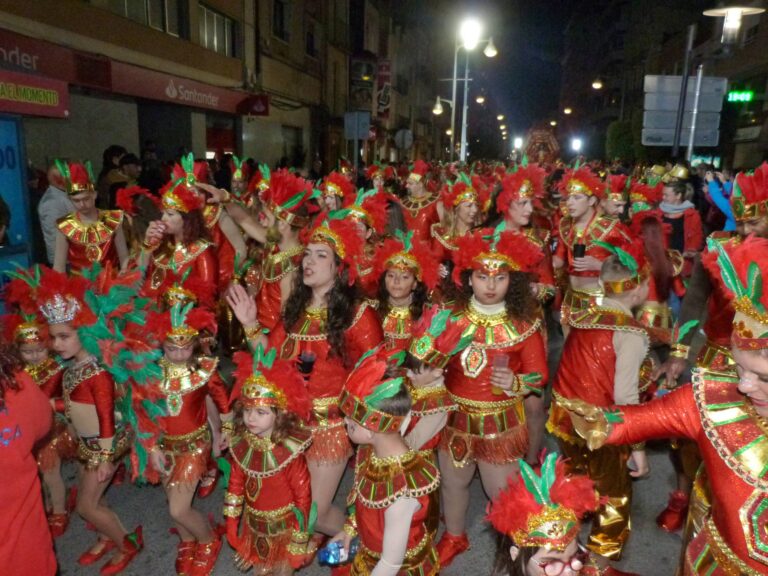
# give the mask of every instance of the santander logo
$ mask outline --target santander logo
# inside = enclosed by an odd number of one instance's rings
[[[177,86],[173,79],[170,79],[165,89],[165,94],[169,99],[176,100],[190,104],[197,105],[201,105],[213,108],[219,108],[219,96],[212,92],[199,90],[193,87],[191,88],[185,87],[181,82]]]
[[[178,94],[178,90],[177,90],[173,80],[171,79],[168,84],[165,90],[165,93],[169,98],[176,99]]]

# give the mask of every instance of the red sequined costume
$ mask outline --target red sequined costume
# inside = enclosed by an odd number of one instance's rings
[[[707,520],[702,531],[691,541],[686,551],[685,574],[720,576],[739,574],[756,576],[768,572],[768,555],[766,551],[766,528],[768,524],[765,508],[768,480],[765,424],[745,397],[737,390],[738,378],[735,373],[701,371],[694,375],[693,384],[685,386],[658,400],[643,405],[620,408],[623,422],[615,425],[607,441],[616,444],[625,444],[658,438],[681,437],[695,441],[702,455],[708,475],[712,501],[711,517]]]
[[[187,244],[175,244],[170,251],[158,250],[153,254],[148,267],[146,289],[159,299],[165,294],[167,287],[176,284],[182,285],[185,278],[199,285],[215,286],[217,283],[218,265],[212,243],[206,240],[201,239]],[[207,298],[198,303],[212,310],[215,305],[214,300]]]
[[[416,200],[409,197],[401,200],[401,204],[408,229],[414,232],[413,243],[429,243],[431,235],[431,228],[439,219],[439,215],[437,209],[437,205],[439,197],[437,194],[429,194],[424,197]]]
[[[293,506],[297,508],[308,518],[311,501],[310,478],[304,453],[311,442],[311,433],[306,430],[296,430],[275,444],[268,438],[261,438],[241,428],[233,438],[230,453],[233,463],[230,479],[225,498],[225,515],[229,519],[243,517],[236,553],[243,565],[256,564],[257,573],[269,570],[277,564],[288,561],[290,553],[288,549],[293,535],[298,528]]]
[[[604,297],[600,305],[571,316],[571,330],[566,340],[553,387],[553,401],[547,428],[558,439],[561,451],[569,460],[569,467],[575,472],[588,475],[594,480],[596,489],[607,501],[598,508],[587,547],[605,557],[618,560],[629,535],[629,529],[632,487],[626,464],[631,452],[628,447],[602,449],[594,452],[588,451],[585,444],[575,433],[568,412],[559,405],[562,398],[578,398],[592,405],[604,407],[620,404],[633,404],[639,401],[638,379],[641,365],[648,349],[648,339],[645,329],[616,301]]]
[[[130,438],[123,427],[116,424],[115,417],[115,385],[112,378],[98,363],[95,357],[90,357],[66,369],[63,378],[63,399],[65,412],[79,436],[78,457],[87,470],[95,470],[100,463],[99,454],[104,447],[100,445],[100,440],[112,438],[112,447],[114,451],[110,459],[115,462],[128,451]]]
[[[37,450],[36,457],[39,468],[43,471],[51,470],[55,464],[56,460],[70,459],[75,457],[77,450],[77,442],[70,433],[66,420],[61,413],[56,413],[54,417],[54,424],[45,441]],[[62,383],[64,371],[63,367],[53,358],[49,358],[37,365],[27,365],[24,370],[37,384],[47,398],[52,399],[61,406],[62,388]]]
[[[310,353],[315,356],[314,366],[307,382],[308,390],[313,402],[313,415],[309,425],[313,435],[313,443],[307,452],[307,458],[312,461],[342,462],[347,460],[352,452],[338,406],[338,397],[349,371],[363,354],[382,342],[383,336],[379,318],[369,302],[365,301],[357,306],[351,325],[345,332],[344,360],[333,354],[327,339],[326,325],[327,309],[306,309],[294,327],[287,329],[281,321],[268,336],[269,346],[278,349],[278,358],[296,360],[303,354]]]
[[[384,341],[386,349],[392,351],[407,350],[411,341],[414,324],[410,306],[390,306],[386,314],[382,319],[382,326]]]
[[[400,457],[376,458],[371,445],[358,447],[353,488],[348,501],[348,505],[354,505],[354,517],[360,540],[360,548],[352,563],[351,575],[356,576],[369,575],[378,563],[383,551],[386,510],[399,498],[411,498],[417,500],[419,505],[411,520],[405,557],[397,574],[403,576],[431,576],[439,573],[439,565],[428,521],[434,507],[438,506],[440,473],[434,463],[417,452],[410,451]]]
[[[163,378],[160,384],[160,390],[165,397],[168,411],[167,415],[159,419],[159,424],[164,434],[158,445],[172,463],[173,467],[167,482],[173,486],[181,483],[194,484],[206,473],[211,445],[211,435],[207,420],[206,397],[210,395],[221,415],[229,414],[228,392],[217,371],[218,359],[202,356],[196,360],[196,366],[174,364],[164,359],[159,362],[163,370]]]
[[[509,318],[503,303],[492,313],[484,312],[473,298],[465,309],[458,311],[458,322],[463,328],[463,334],[473,334],[472,342],[462,353],[452,357],[446,368],[445,385],[458,409],[450,415],[439,449],[449,451],[457,467],[462,467],[468,460],[475,459],[498,465],[511,462],[525,454],[529,442],[522,396],[530,392],[536,393],[546,382],[548,374],[545,343],[541,333],[539,321],[532,323]],[[510,396],[500,390],[495,391],[490,382],[491,370],[495,362],[503,362],[518,378]],[[539,374],[538,383],[524,385],[522,377]]]
[[[289,274],[298,270],[301,263],[304,247],[300,245],[290,250],[282,251],[275,245],[270,248],[262,261],[261,267],[260,282],[257,287],[256,300],[259,324],[272,331],[281,321],[282,297],[281,280]]]
[[[58,221],[57,226],[59,231],[66,237],[68,246],[67,263],[71,273],[80,273],[83,269],[91,267],[96,261],[104,265],[111,263],[117,270],[120,264],[114,240],[116,234],[123,222],[123,212],[119,210],[99,210],[97,221],[90,223],[81,222],[76,212],[71,213]]]

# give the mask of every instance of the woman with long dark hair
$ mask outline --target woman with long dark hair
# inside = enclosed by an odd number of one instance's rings
[[[461,288],[461,298],[455,310],[464,335],[472,335],[472,341],[463,352],[452,357],[446,368],[445,385],[458,409],[450,415],[438,452],[441,472],[443,476],[442,490],[446,530],[437,546],[442,566],[446,566],[469,547],[465,525],[470,486],[477,469],[488,497],[494,498],[505,485],[508,475],[518,473],[517,459],[524,456],[528,448],[528,435],[523,401],[527,395],[540,392],[547,379],[546,346],[540,329],[541,317],[536,299],[531,289],[532,272],[542,258],[541,252],[519,234],[503,230],[503,225],[496,229],[483,229],[460,239],[454,255],[453,279]]]
[[[4,347],[0,349],[0,430],[11,432],[4,434],[3,447],[0,451],[0,463],[5,479],[0,485],[0,565],[20,576],[53,576],[57,571],[57,564],[43,504],[41,487],[33,451],[35,444],[46,436],[51,426],[52,412],[49,400],[31,377],[22,371],[24,365],[15,350]]]
[[[309,426],[313,435],[313,443],[306,453],[311,479],[313,501],[318,505],[317,531],[333,536],[340,531],[344,522],[344,512],[332,503],[352,451],[338,405],[338,397],[348,374],[362,355],[383,341],[381,324],[375,311],[368,302],[358,299],[355,284],[363,243],[356,226],[343,212],[330,214],[309,232],[299,273],[295,285],[283,310],[283,318],[266,339],[258,323],[256,304],[243,287],[233,286],[227,294],[227,300],[243,326],[250,345],[255,349],[256,344],[277,348],[279,357],[296,361],[306,376],[308,389],[313,401],[313,413]]]

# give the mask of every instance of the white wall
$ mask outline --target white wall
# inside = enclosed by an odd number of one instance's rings
[[[137,107],[135,102],[115,99],[99,96],[70,93],[69,117],[65,119],[54,119],[25,117],[23,121],[27,156],[34,166],[45,169],[55,158],[84,161],[91,160],[96,175],[101,168],[102,153],[109,145],[118,144],[139,155],[139,137]]]

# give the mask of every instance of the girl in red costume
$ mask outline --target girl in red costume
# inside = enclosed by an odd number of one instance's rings
[[[469,498],[469,488],[477,468],[486,493],[493,499],[504,486],[508,475],[517,472],[517,459],[525,454],[528,448],[528,437],[523,400],[530,393],[539,393],[547,378],[546,348],[540,327],[541,321],[536,300],[530,288],[531,273],[539,264],[542,253],[518,234],[503,230],[503,224],[495,230],[483,229],[460,239],[454,257],[453,279],[462,289],[463,298],[456,311],[466,335],[472,334],[472,341],[463,352],[452,357],[446,368],[445,384],[458,409],[450,415],[438,453],[443,480],[442,487],[446,530],[438,546],[442,567],[449,565],[455,556],[468,549],[469,544],[465,531],[465,521]]]
[[[412,242],[413,233],[409,232],[405,235],[397,230],[396,238],[388,239],[378,248],[375,255],[373,277],[378,278],[378,295],[379,307],[386,348],[392,351],[408,349],[414,324],[418,322],[428,305],[429,293],[436,286],[438,275],[429,251],[422,246],[414,246]]]
[[[338,396],[349,371],[364,353],[382,342],[383,336],[379,318],[369,302],[357,300],[354,283],[363,244],[355,225],[341,212],[335,212],[322,219],[308,234],[300,274],[283,312],[283,319],[269,335],[269,345],[278,349],[279,358],[299,361],[301,369],[308,373],[307,386],[313,401],[313,413],[309,426],[313,434],[313,444],[306,453],[312,482],[312,495],[318,509],[317,531],[334,536],[343,526],[344,514],[332,502],[352,451],[338,407]],[[234,286],[226,297],[243,326],[251,346],[267,343],[258,323],[256,305],[242,287]]]
[[[293,362],[277,360],[274,348],[267,353],[258,345],[255,355],[243,352],[235,353],[235,386],[232,397],[233,403],[242,409],[242,424],[237,427],[230,448],[232,464],[230,480],[224,500],[227,537],[236,554],[236,566],[243,571],[254,568],[254,574],[271,574],[275,576],[289,576],[312,558],[309,540],[313,530],[315,509],[311,504],[310,476],[304,454],[311,441],[311,433],[301,425],[310,417],[312,406],[304,381]]]
[[[76,210],[58,221],[54,262],[54,269],[60,272],[78,273],[96,263],[107,264],[123,268],[127,262],[128,250],[122,226],[124,214],[119,210],[99,210],[96,206],[96,191],[93,184],[93,176],[89,161],[85,164],[67,163],[56,160],[56,164],[63,181],[64,186]]]
[[[0,454],[4,475],[0,490],[0,565],[5,573],[17,576],[52,576],[57,573],[57,564],[50,533],[46,521],[37,469],[32,453],[35,443],[43,440],[51,427],[51,408],[47,398],[31,378],[22,371],[22,363],[14,351],[2,348],[0,352],[0,428],[3,432],[3,445]]]
[[[101,575],[116,574],[123,571],[143,547],[141,525],[128,534],[115,513],[107,506],[103,497],[114,475],[118,462],[132,446],[132,431],[122,422],[131,422],[138,427],[134,448],[138,457],[132,456],[135,477],[143,474],[141,454],[154,439],[146,413],[134,411],[134,406],[140,407],[144,399],[152,401],[151,389],[141,385],[153,371],[150,367],[153,356],[152,350],[138,340],[144,313],[135,309],[140,273],[114,278],[109,268],[97,274],[90,270],[69,279],[59,273],[44,269],[37,294],[40,311],[48,323],[53,350],[63,359],[73,361],[63,375],[64,410],[78,436],[79,474],[77,512],[99,532],[98,542],[78,558],[79,565],[91,565],[109,552],[116,549],[115,554],[101,569]],[[126,389],[131,389],[130,402],[120,402],[120,408],[123,418],[119,422],[115,417],[116,402]],[[117,348],[129,351],[127,355],[114,353]],[[85,305],[86,301],[94,305],[93,311]],[[113,378],[120,378],[119,386]]]
[[[164,371],[160,389],[165,396],[168,414],[159,421],[163,436],[151,453],[151,463],[161,477],[168,501],[170,513],[180,537],[175,566],[177,573],[195,576],[207,576],[212,571],[221,548],[221,541],[202,514],[191,506],[198,483],[207,471],[212,440],[207,418],[206,399],[211,397],[223,421],[222,442],[226,443],[232,424],[227,391],[217,372],[218,359],[195,354],[198,334],[203,328],[215,334],[215,318],[211,312],[202,308],[192,309],[193,303],[183,305],[177,302],[167,312],[151,314],[148,320],[148,330],[162,346],[165,356],[158,362]]]
[[[364,191],[361,189],[356,195],[345,197],[343,209],[346,214],[356,225],[359,233],[364,243],[363,253],[358,266],[357,286],[367,298],[375,298],[377,293],[377,284],[379,278],[374,271],[374,255],[380,238],[384,236],[387,227],[388,215],[388,199],[386,194],[377,190]]]
[[[720,244],[711,240],[708,268],[718,267],[726,291],[732,299],[735,310],[731,349],[735,366],[718,369],[697,368],[694,372],[692,384],[683,386],[664,397],[643,405],[602,408],[574,401],[569,406],[575,428],[593,450],[607,444],[628,444],[657,438],[678,437],[689,438],[696,442],[701,452],[711,491],[711,510],[686,548],[682,571],[685,576],[698,575],[765,574],[768,569],[765,541],[768,524],[764,510],[767,483],[768,458],[763,447],[766,442],[765,420],[768,416],[768,317],[765,311],[768,304],[768,294],[759,279],[768,273],[768,240],[752,237],[741,243]]]
[[[182,182],[176,183],[172,181],[165,188],[162,195],[162,219],[149,224],[145,237],[143,250],[140,259],[140,266],[147,266],[146,290],[156,297],[161,307],[167,307],[168,303],[161,300],[169,293],[167,289],[175,284],[181,285],[187,280],[206,287],[206,291],[213,297],[198,300],[198,304],[213,310],[215,305],[215,288],[217,284],[218,265],[215,253],[203,215],[203,199]]]
[[[439,573],[440,568],[433,542],[434,534],[428,524],[437,503],[440,474],[432,459],[410,449],[401,435],[411,408],[411,400],[406,387],[404,372],[397,365],[397,359],[379,349],[368,352],[349,375],[340,399],[350,439],[358,445],[353,488],[348,500],[353,508],[341,532],[334,537],[348,550],[352,538],[359,533],[361,547],[351,563],[351,576],[366,576],[372,574],[384,576],[407,575],[433,576]]]
[[[502,536],[499,543],[494,574],[509,576],[558,576],[562,574],[572,576],[600,576],[599,568],[590,561],[588,552],[578,541],[582,517],[596,510],[599,500],[592,481],[585,475],[567,475],[565,463],[553,452],[545,457],[538,474],[524,461],[519,461],[525,480],[518,476],[511,476],[508,480],[508,486],[491,504],[487,518],[493,526]]]
[[[408,193],[407,197],[401,200],[401,204],[407,225],[407,229],[414,231],[414,243],[430,242],[431,229],[432,225],[438,222],[440,218],[438,207],[439,193],[430,191],[427,185],[427,174],[430,166],[422,160],[416,160],[407,177],[406,186]]]

